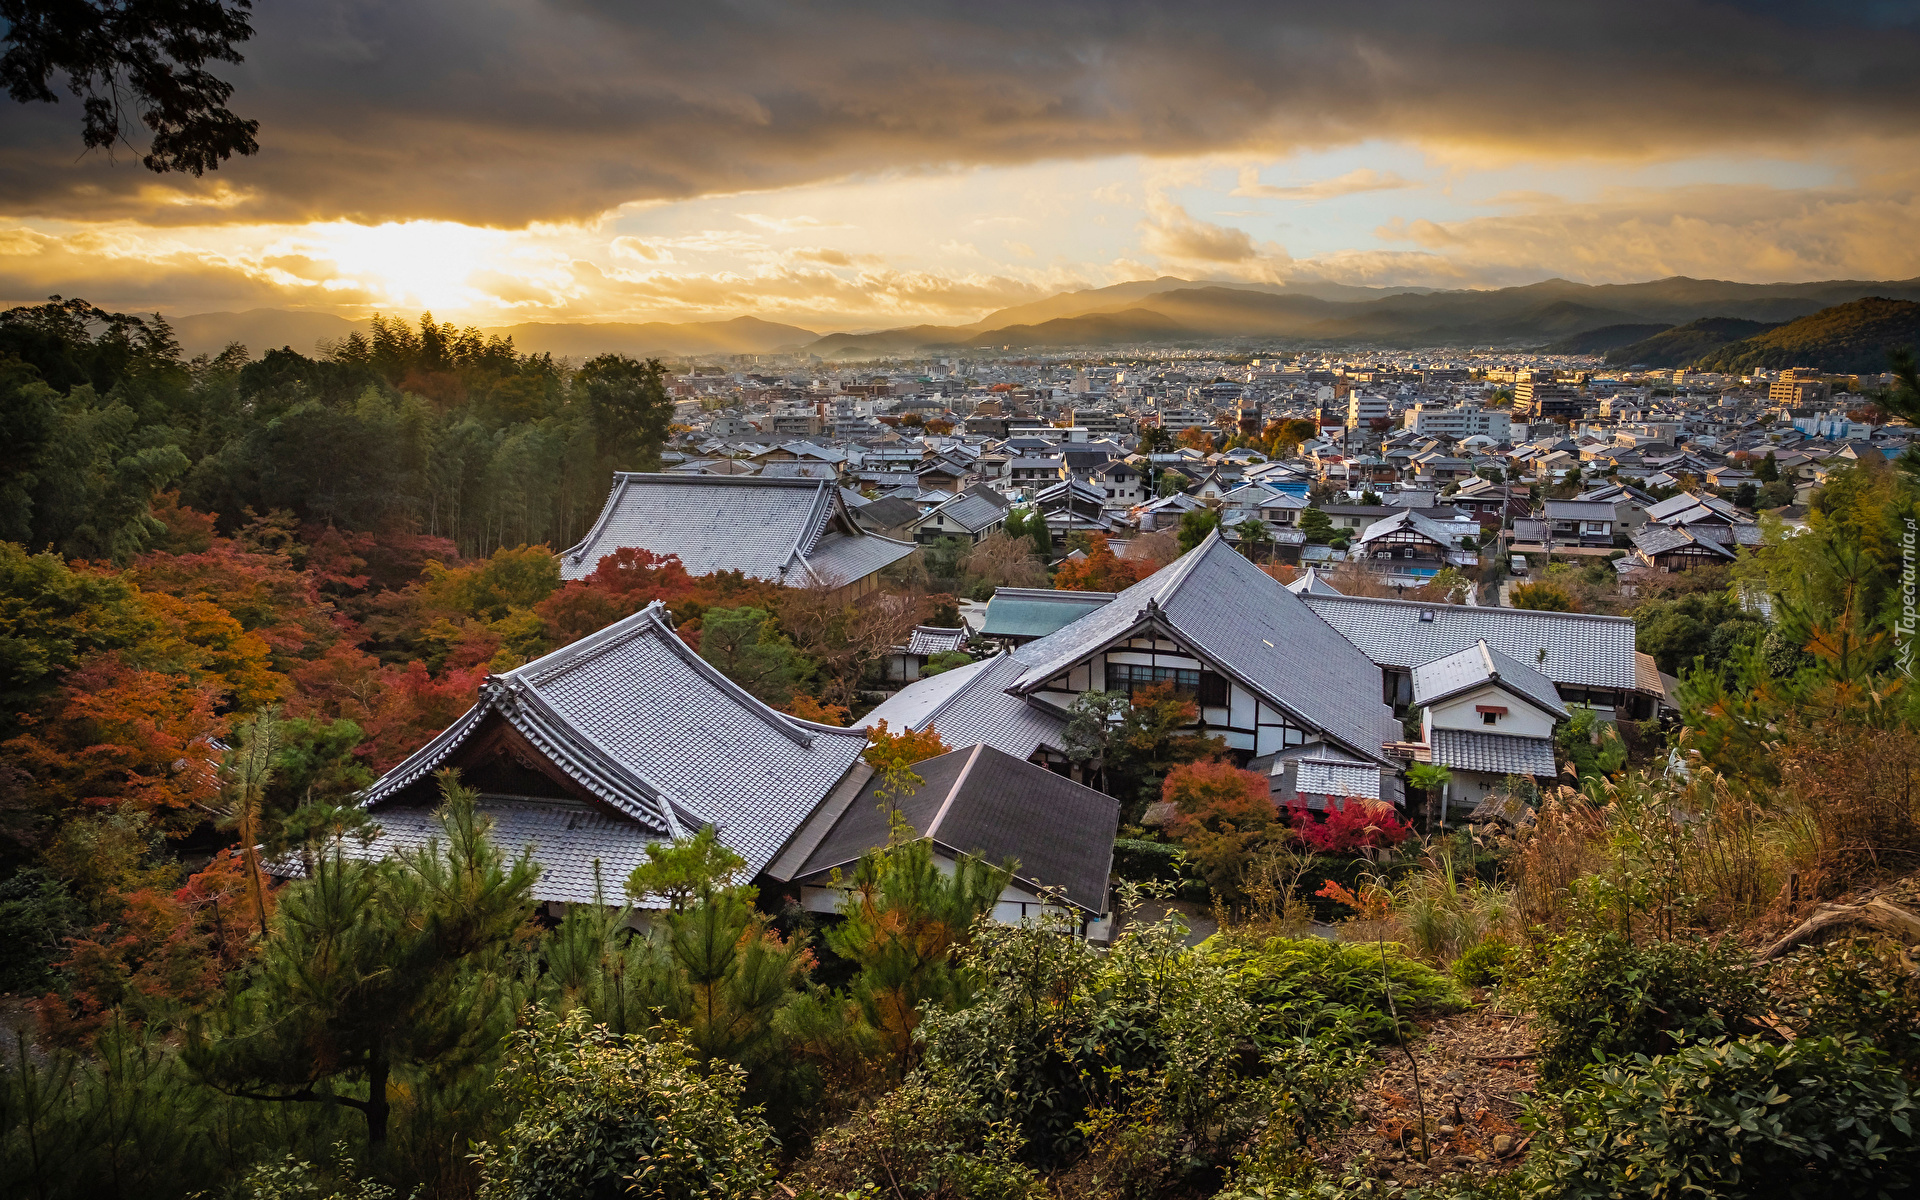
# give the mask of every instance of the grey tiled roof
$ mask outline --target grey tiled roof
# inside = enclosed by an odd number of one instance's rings
[[[1416,705],[1430,705],[1484,683],[1494,682],[1557,717],[1565,717],[1567,713],[1552,682],[1533,668],[1489,646],[1484,639],[1473,645],[1414,668],[1412,672],[1413,700]]]
[[[1155,616],[1191,647],[1256,693],[1352,749],[1377,760],[1382,742],[1397,737],[1398,725],[1381,696],[1378,676],[1365,656],[1296,596],[1234,550],[1215,530],[1198,547],[1120,594],[1111,603],[1046,637],[1017,649],[1013,655],[1029,666],[1015,686],[1023,691],[1035,691],[1056,675],[1125,636],[1132,628]]]
[[[667,623],[664,606],[659,602],[559,651],[486,681],[478,704],[445,731],[383,776],[366,793],[364,803],[374,809],[443,764],[488,715],[496,713],[578,783],[658,836],[671,837],[708,823],[756,871],[780,847],[866,748],[865,732],[807,723],[767,707],[692,652]]]
[[[1686,547],[1699,547],[1728,559],[1736,557],[1728,545],[1716,539],[1702,536],[1699,530],[1682,525],[1662,525],[1650,523],[1635,531],[1630,537],[1634,547],[1644,555],[1649,557]]]
[[[1457,730],[1435,729],[1431,731],[1432,763],[1438,766],[1493,773],[1553,777],[1556,769],[1551,739]]]
[[[869,712],[861,722],[867,727],[886,719],[891,729],[934,727],[946,744],[953,746],[983,743],[1024,760],[1044,745],[1060,749],[1065,720],[1006,690],[1026,668],[1012,654],[1003,655],[912,683]]]
[[[986,528],[1004,519],[1006,510],[996,505],[990,500],[970,490],[962,493],[942,504],[927,516],[931,518],[937,515],[945,522],[973,532]]]
[[[1465,648],[1484,638],[1492,647],[1537,670],[1558,685],[1627,689],[1636,687],[1633,622],[1627,618],[1478,606],[1440,605],[1409,601],[1309,594],[1300,598],[1379,665],[1407,670]]]
[[[921,785],[894,800],[900,815],[917,833],[950,852],[971,855],[996,865],[1011,857],[1018,862],[1014,877],[1029,888],[1060,887],[1070,902],[1091,914],[1104,913],[1119,808],[1117,800],[990,746],[975,744],[914,764]],[[818,876],[857,861],[866,851],[888,845],[890,820],[878,792],[884,780],[877,776],[867,784],[795,874],[796,878]]]
[[[664,839],[638,824],[599,812],[582,803],[486,797],[476,807],[494,823],[489,837],[509,857],[528,849],[542,869],[531,891],[535,900],[590,904],[596,901],[595,861],[600,865],[599,900],[614,905],[624,901],[623,884],[633,868],[646,861],[645,846]],[[374,815],[382,834],[363,848],[350,838],[341,847],[346,855],[369,860],[423,847],[430,837],[445,837],[431,810],[424,807],[395,805],[380,810]]]
[[[643,548],[658,554],[676,554],[689,574],[697,576],[721,570],[737,570],[756,578],[798,586],[834,578],[848,583],[915,552],[912,544],[866,534],[854,521],[831,480],[686,477],[666,474],[620,473],[597,521],[585,539],[561,555],[562,578],[579,579],[595,570],[601,558],[621,548]]]
[[[916,626],[910,633],[906,648],[907,654],[927,656],[959,650],[964,646],[968,636],[965,628],[948,628],[929,626]]]
[[[1599,521],[1611,521],[1617,518],[1615,508],[1611,502],[1549,499],[1544,503],[1544,512],[1548,519]]]

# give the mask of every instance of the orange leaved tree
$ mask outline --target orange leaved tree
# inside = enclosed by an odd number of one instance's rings
[[[1216,896],[1231,903],[1243,898],[1239,879],[1246,863],[1266,841],[1279,816],[1266,776],[1220,761],[1197,761],[1174,767],[1163,781],[1162,798],[1174,807],[1167,819],[1166,830],[1183,844]]]

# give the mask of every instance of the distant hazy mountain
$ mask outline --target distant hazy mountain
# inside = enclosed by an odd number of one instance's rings
[[[731,320],[680,324],[657,322],[638,324],[614,323],[596,324],[530,323],[485,330],[513,337],[516,348],[525,353],[548,353],[582,359],[603,353],[621,353],[640,357],[668,355],[675,356],[765,354],[797,349],[819,339],[818,333],[745,315]]]
[[[1766,331],[1776,324],[1726,317],[1708,317],[1686,323],[1655,334],[1641,341],[1620,346],[1607,353],[1606,360],[1611,365],[1637,365],[1651,367],[1675,367],[1689,364],[1711,351]]]
[[[1100,313],[1050,320],[1031,325],[1014,325],[978,334],[967,343],[969,347],[1018,349],[1094,345],[1112,345],[1154,341],[1175,342],[1202,340],[1216,335],[1201,332],[1150,309],[1130,308],[1116,313]]]
[[[1099,347],[1163,338],[1190,341],[1238,339],[1324,344],[1431,345],[1535,345],[1618,326],[1641,326],[1635,341],[1670,327],[1714,316],[1772,325],[1867,295],[1920,298],[1920,279],[1897,282],[1826,281],[1795,284],[1746,284],[1676,277],[1644,283],[1594,286],[1553,279],[1525,286],[1475,291],[1352,289],[1327,295],[1336,285],[1191,284],[1168,278],[1071,293],[1001,312],[967,327],[920,326],[865,334],[835,334],[807,348],[814,354],[845,360],[955,348],[1013,345],[1013,328],[1022,344]],[[1126,320],[1057,325],[1094,316],[1127,316]]]
[[[1294,297],[1299,296],[1325,300],[1362,301],[1400,294],[1425,294],[1436,289],[1417,287],[1363,287],[1333,283],[1309,282],[1285,284],[1249,283],[1234,281],[1192,281],[1174,277],[1162,277],[1149,281],[1139,281],[1057,294],[1042,300],[997,311],[968,326],[983,331],[1093,313],[1119,311],[1165,293],[1192,289],[1229,290]],[[1161,309],[1157,300],[1151,307]]]
[[[1526,286],[1486,290],[1362,288],[1336,284],[1246,284],[1162,278],[1058,295],[998,312],[969,325],[929,325],[822,337],[798,327],[748,317],[698,323],[596,324],[532,323],[487,330],[512,335],[518,349],[582,358],[604,352],[675,356],[777,353],[797,349],[840,361],[999,346],[1100,347],[1161,340],[1195,343],[1223,340],[1329,345],[1434,346],[1532,346],[1582,338],[1622,351],[1671,327],[1718,317],[1768,325],[1787,322],[1870,296],[1920,302],[1920,281],[1747,284],[1679,277],[1633,284],[1589,286],[1555,278]],[[235,340],[257,353],[283,345],[311,354],[317,341],[337,339],[368,324],[318,313],[254,310],[176,318],[175,327],[189,353],[215,352]],[[1673,366],[1756,332],[1757,328],[1701,341]],[[1634,325],[1645,331],[1625,344],[1612,340]]]
[[[1831,307],[1722,347],[1699,358],[1699,369],[1738,372],[1756,369],[1801,366],[1837,373],[1876,373],[1888,370],[1888,350],[1899,348],[1920,349],[1920,303],[1874,296]]]
[[[168,318],[186,354],[216,354],[234,341],[248,347],[255,356],[285,346],[307,355],[314,355],[317,342],[337,340],[355,331],[368,332],[369,321],[353,321],[331,314],[270,309],[256,309],[238,313],[218,312]]]
[[[1541,352],[1547,354],[1580,355],[1597,355],[1644,340],[1672,328],[1664,324],[1635,324],[1629,323],[1590,329],[1542,347]]]
[[[533,323],[483,329],[483,333],[510,335],[520,352],[584,358],[603,353],[622,353],[640,357],[751,354],[766,354],[796,349],[819,339],[815,331],[746,316],[729,320],[679,324],[658,322],[585,324]],[[170,319],[187,354],[216,353],[234,341],[245,345],[256,355],[284,346],[311,356],[318,342],[338,340],[355,331],[370,332],[370,321],[353,321],[327,314],[256,308],[242,313],[208,313]]]

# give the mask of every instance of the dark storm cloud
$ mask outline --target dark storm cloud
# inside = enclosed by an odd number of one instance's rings
[[[156,178],[123,161],[80,160],[76,104],[8,108],[0,155],[0,210],[11,214],[181,222],[432,217],[499,225],[588,217],[620,203],[773,187],[872,171],[1140,152],[1161,154],[1338,144],[1373,137],[1454,142],[1543,155],[1678,153],[1909,135],[1920,121],[1920,44],[1914,4],[1723,4],[1646,0],[1600,5],[1517,0],[1358,4],[814,3],[762,2],[642,4],[551,0],[413,0],[371,3],[265,2],[245,66],[231,69],[239,112],[260,118],[262,153],[200,181]],[[189,202],[217,184],[230,189],[218,208]]]

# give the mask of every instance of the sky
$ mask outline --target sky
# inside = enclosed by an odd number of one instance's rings
[[[1166,275],[1203,279],[1488,288],[1558,277],[1597,284],[1683,275],[1754,282],[1920,277],[1920,0],[1857,3],[1485,0],[1339,3],[830,3],[754,0],[638,4],[619,0],[260,0],[244,64],[219,66],[240,115],[259,119],[261,152],[198,178],[145,172],[133,153],[82,153],[78,101],[8,107],[0,131],[0,304],[78,295],[110,309],[183,314],[279,307],[359,317],[381,311],[492,325],[535,321],[700,321],[751,315],[821,331],[964,322],[1061,291]]]

